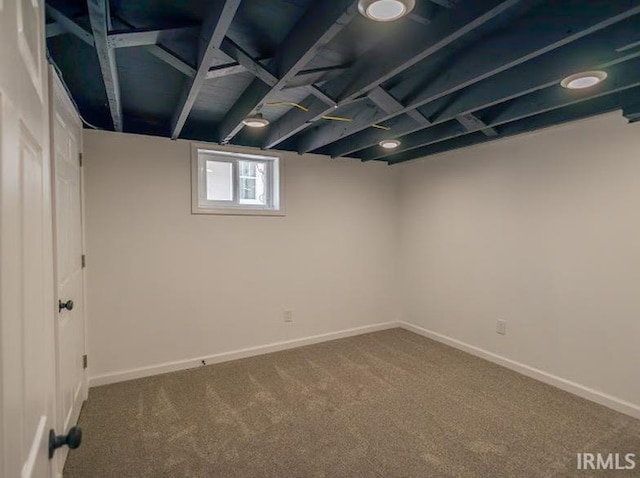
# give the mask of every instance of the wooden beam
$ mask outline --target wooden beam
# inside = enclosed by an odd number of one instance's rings
[[[428,29],[419,24],[407,24],[390,43],[388,39],[383,39],[378,45],[365,54],[343,75],[327,83],[323,88],[329,96],[340,99],[339,105],[367,92],[376,86],[441,50],[471,31],[520,6],[536,0],[490,0],[488,1],[477,1],[461,7],[449,10],[432,22]],[[312,100],[307,102],[309,111],[305,112],[295,109],[291,110],[272,125],[263,146],[266,149],[274,147],[302,130],[312,123],[330,112],[320,101]]]
[[[108,34],[107,41],[109,48],[121,48],[154,45],[159,43],[162,37],[165,37],[183,33],[186,31],[193,30],[193,27],[178,27],[176,28],[154,29],[132,29],[124,31],[115,31]]]
[[[329,107],[335,109],[337,105],[336,101],[325,93],[322,89],[317,87],[314,85],[310,85],[306,87],[307,91],[317,99]]]
[[[482,81],[465,89],[453,98],[444,97],[420,109],[432,120],[434,125],[452,120],[458,115],[477,111],[542,89],[556,86],[568,73],[596,69],[605,69],[638,57],[640,52],[629,52],[625,55],[615,53],[614,45],[620,44],[619,39],[631,40],[640,37],[640,18],[634,18],[621,23],[617,28],[592,35],[571,44]],[[379,133],[369,128],[330,145],[330,154],[334,157],[345,156],[377,145],[381,138]],[[422,129],[401,115],[389,121],[394,121],[393,130],[397,138]]]
[[[640,103],[636,103],[636,104],[623,107],[623,115],[630,123],[634,123],[640,121]]]
[[[404,109],[404,105],[403,105],[395,98],[380,86],[378,86],[370,91],[368,96],[379,108],[385,111],[389,114],[394,114]]]
[[[341,65],[330,66],[305,70],[300,71],[283,89],[289,89],[313,85],[313,84],[330,78],[346,70],[347,66]],[[213,79],[248,72],[249,70],[244,66],[235,61],[228,63],[214,66],[210,68],[207,74],[207,79]],[[268,71],[264,65],[272,60],[272,58],[265,58],[255,59],[254,61],[261,65],[264,70]]]
[[[222,43],[240,4],[241,0],[228,0],[215,2],[209,10],[201,31],[198,58],[199,56],[198,66],[194,77],[187,80],[177,109],[171,123],[171,138],[176,139],[180,134],[203,85],[217,49],[219,49]]]
[[[56,22],[51,22],[53,23],[47,23],[45,27],[46,38],[50,38],[58,36],[64,34],[69,33],[66,29]]]
[[[455,6],[458,1],[456,0],[429,0],[433,3],[442,7],[447,8],[451,8]]]
[[[248,71],[244,66],[236,62],[228,63],[211,67],[207,73],[206,78],[207,80],[212,79],[235,75],[237,74],[244,73]]]
[[[47,4],[46,7],[46,14],[53,19],[58,26],[58,27],[75,36],[92,47],[94,47],[94,39],[92,34],[88,32],[74,21],[74,20],[64,14],[55,8]]]
[[[374,119],[380,110],[384,111],[388,115],[392,116],[405,109],[405,107],[399,101],[381,87],[379,86],[369,92],[368,98],[380,109],[374,109],[370,107],[362,110],[356,117],[355,121],[360,125],[364,125],[369,128],[372,124],[378,124]],[[305,153],[316,149],[322,146],[315,143],[315,141],[318,137],[315,130],[311,130],[306,134],[302,135],[298,141],[296,148],[299,153]],[[416,110],[412,110],[409,116],[413,121],[414,127],[426,127],[431,123],[420,113]],[[348,128],[353,128],[352,122],[341,125],[331,125],[331,129]]]
[[[243,127],[243,119],[250,114],[264,102],[267,98],[283,89],[317,53],[319,49],[325,45],[341,31],[358,13],[356,0],[335,0],[331,2],[324,0],[316,0],[296,24],[283,43],[278,49],[269,70],[274,72],[275,82],[259,76],[250,84],[238,100],[227,113],[220,124],[219,140],[223,143],[229,142]],[[321,90],[311,87],[311,93],[325,103],[333,100]]]
[[[432,22],[435,15],[435,11],[437,8],[434,4],[427,1],[418,1],[413,9],[407,16],[408,19],[423,25],[428,25]]]
[[[363,55],[354,65],[350,72],[350,76],[335,82],[327,90],[336,97],[342,100],[365,94],[379,84],[390,79],[414,65],[442,50],[464,36],[509,12],[528,4],[535,4],[538,0],[491,0],[469,2],[442,13],[427,29],[420,25],[410,24],[397,33],[393,45],[389,45],[389,39],[383,39],[380,44]]]
[[[523,91],[521,84],[529,82],[538,82],[538,78],[545,75],[548,69],[531,68],[535,60],[548,57],[555,58],[553,51],[565,47],[596,32],[628,19],[640,13],[640,6],[629,8],[628,0],[612,0],[605,3],[596,3],[590,9],[578,8],[574,5],[560,6],[551,20],[543,21],[549,11],[538,12],[514,23],[510,29],[499,35],[495,35],[485,42],[481,42],[469,49],[418,93],[411,92],[414,82],[410,79],[395,86],[392,91],[396,97],[410,96],[410,100],[406,108],[395,114],[401,114],[428,105],[430,110],[427,116],[435,122],[439,120],[432,118],[431,111],[435,116],[445,115],[438,100],[461,90],[460,96],[468,99],[473,86],[499,74],[510,75],[509,79],[499,86],[497,78],[485,84],[488,90],[473,100],[483,102],[488,96],[503,101],[508,99],[505,92],[510,90]],[[327,125],[321,130],[316,131],[312,143],[317,148],[345,138],[368,128],[367,122],[356,117],[347,128],[338,128],[334,125]],[[602,45],[587,40],[589,48],[581,49],[579,54],[572,48],[561,50],[564,64],[552,71],[555,76],[559,70],[567,74],[566,65],[593,58],[593,51],[602,51]],[[394,116],[381,110],[372,118],[375,123],[387,121]],[[448,118],[451,105],[444,109]],[[611,33],[605,31],[606,38],[611,39]],[[457,111],[455,116],[469,111]],[[540,25],[544,25],[543,29],[537,34]],[[633,18],[624,23],[637,21]],[[606,54],[611,57],[611,49]]]
[[[407,15],[407,18],[423,25],[429,25],[431,22],[431,20],[418,14],[411,12],[411,13]]]
[[[253,58],[241,47],[228,37],[223,40],[220,49],[221,51],[241,65],[247,70],[267,85],[274,85],[278,82],[278,78],[257,60]]]
[[[377,104],[377,106],[388,114],[395,114],[400,112],[406,110],[404,105],[380,86],[378,86],[369,92],[369,98]],[[426,117],[416,110],[407,110],[407,115],[414,120],[416,124],[422,127],[428,127],[431,123]]]
[[[616,48],[617,53],[618,52],[622,52],[639,47],[640,47],[640,40],[638,40],[630,43],[628,43],[620,47]]]
[[[500,138],[512,136],[577,120],[621,109],[621,105],[626,100],[615,95],[608,95],[592,101],[572,105],[563,110],[553,110],[530,119],[526,119],[507,125],[500,130]],[[475,132],[462,137],[434,144],[396,155],[388,158],[388,164],[395,164],[452,150],[462,148],[495,140],[495,138],[486,136],[479,132]],[[627,99],[637,97],[638,91],[629,91]]]
[[[108,26],[110,21],[109,14],[109,5],[107,0],[87,0],[90,21],[93,33],[93,37],[107,97],[113,125],[115,131],[123,131],[123,121],[119,82],[115,54],[115,50],[108,48],[107,39]]]
[[[548,10],[526,17],[521,21],[513,24],[507,33],[495,36],[475,46],[462,54],[452,66],[444,71],[418,93],[411,92],[411,106],[423,105],[446,94],[455,92],[489,77],[569,44],[621,21],[640,13],[640,4],[631,9],[629,0],[611,0],[604,3],[597,3],[587,8],[570,3],[564,6],[560,3],[551,16]]]
[[[456,119],[466,130],[471,132],[480,130],[484,134],[487,136],[496,136],[499,134],[495,129],[488,125],[483,121],[476,115],[472,113],[457,115]]]
[[[359,156],[364,161],[383,158],[421,148],[479,131],[488,136],[483,130],[487,128],[495,129],[520,120],[581,103],[594,101],[606,96],[614,95],[640,88],[640,78],[636,72],[640,70],[640,59],[617,65],[609,69],[611,79],[597,87],[577,94],[568,91],[557,85],[522,97],[510,102],[487,122],[459,121],[460,117],[455,118],[460,122],[450,121],[401,137],[402,143],[398,149],[392,153],[387,153],[376,147],[372,147],[362,152]]]
[[[177,55],[161,45],[148,45],[143,47],[152,55],[174,68],[188,77],[193,78],[196,73],[196,69],[185,61],[177,56]]]
[[[330,80],[345,72],[349,66],[348,64],[339,64],[341,65],[336,65],[310,69],[302,70],[285,85],[283,89],[287,89],[310,85],[321,82]]]

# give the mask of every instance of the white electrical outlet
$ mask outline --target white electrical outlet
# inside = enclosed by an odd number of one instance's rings
[[[496,331],[497,333],[502,335],[506,335],[506,321],[504,320],[498,320],[496,326]]]
[[[293,311],[291,310],[285,310],[283,315],[283,319],[285,323],[289,323],[293,322]]]

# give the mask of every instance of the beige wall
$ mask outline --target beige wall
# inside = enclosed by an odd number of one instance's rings
[[[396,320],[392,271],[395,266],[396,231],[388,226],[395,214],[395,183],[387,165],[344,160],[340,161],[309,155],[285,154],[286,217],[245,217],[190,214],[190,143],[142,136],[88,131],[85,137],[86,231],[88,266],[88,347],[90,358],[90,373],[93,377],[320,334]],[[283,310],[293,309],[294,323],[283,323]]]
[[[640,125],[627,125],[619,112],[528,135],[458,151],[398,166],[400,194],[400,263],[404,320],[429,330],[541,370],[640,406]],[[496,320],[507,320],[507,336],[496,335]]]
[[[85,141],[90,374],[94,377],[135,369],[400,319],[476,349],[542,371],[534,376],[574,391],[587,390],[584,395],[608,404],[630,402],[619,409],[640,414],[640,195],[640,128],[614,114],[388,168],[384,165],[286,154],[286,218],[190,215],[189,143],[141,136],[88,132]],[[507,336],[495,334],[496,320],[507,320]],[[283,310],[294,310],[294,324],[283,323]],[[247,264],[255,265],[255,273],[245,274]]]

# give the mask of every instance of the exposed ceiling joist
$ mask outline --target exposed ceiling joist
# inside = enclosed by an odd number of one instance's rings
[[[622,52],[636,48],[640,47],[640,40],[636,41],[633,41],[629,43],[627,42],[622,46],[619,47],[615,50],[618,52]]]
[[[380,141],[388,139],[397,139],[404,134],[422,130],[424,127],[418,124],[408,115],[399,115],[383,123],[391,129],[386,131],[374,128],[369,128],[343,140],[329,146],[326,152],[334,158],[345,156],[349,155],[358,151],[362,151],[373,145],[378,145]]]
[[[434,15],[434,10],[437,10],[436,4],[428,1],[419,1],[411,12],[407,16],[408,19],[423,25],[429,25],[433,21]]]
[[[196,70],[191,64],[160,42],[174,35],[179,35],[190,29],[194,28],[192,25],[159,29],[147,29],[137,28],[128,21],[119,16],[115,17],[115,27],[118,31],[110,32],[110,35],[117,35],[122,38],[125,44],[135,42],[149,53],[186,76],[191,78],[195,76]],[[134,40],[130,41],[126,38],[130,32],[133,36]],[[112,42],[117,49],[117,42]],[[158,32],[157,36],[154,32]]]
[[[405,106],[380,86],[378,86],[369,92],[368,98],[381,110],[390,116],[394,116],[405,109]],[[332,130],[347,129],[358,127],[368,128],[375,124],[382,123],[375,120],[379,111],[375,109],[370,108],[360,111],[349,123],[343,125],[337,124],[331,124]],[[298,139],[297,147],[298,153],[304,153],[312,150],[317,149],[314,141],[316,137],[316,130],[311,130]],[[410,110],[407,115],[412,121],[413,128],[423,128],[432,124],[421,113],[416,110]],[[353,126],[356,121],[358,126]]]
[[[195,76],[187,80],[177,109],[171,124],[171,138],[176,140],[182,130],[205,80],[216,51],[221,45],[242,0],[226,0],[221,2],[215,2],[209,10],[202,27],[198,55],[199,61]]]
[[[429,0],[433,3],[437,5],[441,6],[445,8],[452,8],[459,1],[455,0]]]
[[[52,38],[69,32],[57,22],[46,23],[45,30],[46,38]]]
[[[236,62],[228,63],[211,67],[207,73],[206,80],[219,78],[244,73],[248,71],[246,67]]]
[[[487,136],[496,136],[499,134],[495,129],[488,125],[483,121],[476,115],[472,113],[457,115],[456,119],[466,130],[471,132],[480,130],[484,134]]]
[[[275,85],[279,81],[277,77],[257,60],[253,58],[241,47],[228,37],[223,40],[220,46],[220,50],[243,67],[252,74],[263,82],[269,85]]]
[[[403,105],[395,98],[385,90],[379,86],[370,91],[368,96],[378,107],[384,110],[390,114],[396,113],[404,109],[404,105]]]
[[[394,97],[380,86],[378,86],[369,92],[368,97],[381,109],[390,114],[398,113],[404,109],[404,105],[401,103]],[[417,110],[410,110],[407,114],[416,124],[422,127],[427,127],[432,123]]]
[[[387,154],[383,151],[377,145],[363,151],[359,158],[363,161],[378,160],[387,160],[396,156],[427,145],[459,137],[478,131],[478,129],[471,131],[458,121],[452,121],[443,123],[413,133],[403,137],[401,145],[395,150],[393,154]]]
[[[640,13],[640,5],[630,9],[628,0],[612,0],[579,11],[579,15],[571,15],[569,9],[564,14],[560,5],[558,14],[551,21],[543,23],[537,15],[527,18],[522,24],[530,27],[510,30],[470,48],[448,68],[444,70],[420,92],[412,94],[408,105],[400,114],[421,107],[463,89],[462,96],[468,96],[469,87],[499,74],[507,74],[509,79],[499,83],[495,81],[486,84],[488,90],[475,101],[485,99],[489,96],[504,100],[506,90],[519,88],[520,84],[537,80],[547,69],[534,70],[528,66],[532,59],[542,56],[540,61],[555,60],[556,50]],[[365,122],[354,119],[349,128],[336,129],[331,125],[326,125],[323,129],[316,131],[313,141],[309,140],[309,146],[317,148],[355,134],[368,127]],[[573,63],[594,57],[585,49],[585,54],[576,54],[574,47],[562,50],[563,61]],[[393,117],[380,109],[373,121],[377,123],[387,121]],[[534,35],[530,29],[545,25],[539,35]],[[588,41],[589,47],[601,51],[598,43]],[[337,155],[347,154],[357,150],[349,147],[350,151],[331,153]],[[405,87],[402,83],[393,89],[402,91]],[[470,112],[470,110],[458,111],[456,115]],[[565,63],[562,71],[567,72]],[[556,66],[553,72],[559,71]],[[435,123],[438,119],[431,118]]]
[[[535,93],[518,98],[508,103],[488,121],[477,123],[470,122],[466,124],[451,121],[404,136],[400,148],[391,154],[386,154],[378,148],[374,147],[362,152],[361,159],[366,160],[392,158],[399,154],[462,136],[470,132],[483,132],[486,127],[494,129],[504,125],[551,111],[560,109],[606,96],[615,95],[640,87],[640,78],[632,73],[640,70],[640,60],[636,60],[620,64],[610,69],[612,79],[593,89],[576,93],[562,88],[558,85],[554,87],[541,90]],[[459,120],[460,116],[455,118]]]
[[[640,56],[640,52],[629,52],[625,55],[615,53],[613,46],[617,44],[618,38],[640,38],[640,19],[632,19],[623,23],[620,28],[591,36],[501,73],[463,90],[450,101],[446,98],[428,105],[430,119],[436,124],[449,121],[459,115],[483,109],[539,90],[557,85],[567,72],[584,71],[595,69],[604,69]],[[402,117],[396,117],[391,134],[382,138],[380,133],[370,129],[362,131],[331,146],[330,154],[335,157],[347,155],[377,145],[380,140],[407,135],[421,129]]]
[[[432,21],[428,18],[423,16],[416,13],[411,12],[411,13],[407,15],[407,18],[423,25],[429,25]]]
[[[483,1],[471,1],[443,13],[427,28],[410,23],[394,37],[392,44],[388,39],[384,39],[375,47],[361,57],[353,66],[350,72],[353,76],[341,78],[327,87],[329,92],[340,100],[347,100],[366,93],[375,87],[452,44],[466,35],[516,8],[520,8],[524,5],[536,3],[540,0],[487,0]]]
[[[634,123],[640,121],[640,103],[636,103],[632,105],[628,105],[623,108],[623,115],[630,123]]]
[[[94,39],[92,34],[79,25],[72,19],[53,7],[47,4],[46,7],[46,12],[48,16],[52,18],[57,26],[56,31],[59,32],[67,32],[75,36],[92,47],[94,46]],[[48,38],[50,30],[53,37],[53,25],[49,24],[47,27],[47,34]]]
[[[319,88],[314,85],[306,86],[307,91],[312,95],[318,100],[323,103],[324,103],[325,107],[337,108],[337,104],[335,100],[324,92],[323,90]]]
[[[110,48],[121,48],[145,46],[158,44],[163,37],[171,36],[176,34],[180,34],[195,29],[191,26],[189,27],[184,27],[157,29],[131,29],[124,31],[118,31],[110,32],[107,37],[107,43]]]
[[[193,78],[196,73],[196,69],[188,63],[166,48],[161,45],[153,44],[155,45],[148,45],[144,47],[149,53],[188,77]]]
[[[312,85],[320,81],[324,81],[346,70],[347,65],[337,65],[310,69],[300,71],[283,89],[297,88],[303,86],[307,86]],[[248,72],[249,70],[244,66],[235,61],[233,62],[214,66],[210,68],[206,78],[211,79],[219,78]],[[271,61],[271,58],[254,60],[260,63],[265,63]]]
[[[120,88],[115,53],[113,49],[109,48],[107,41],[107,36],[110,24],[110,20],[109,5],[107,0],[88,0],[87,2],[89,15],[95,47],[98,58],[113,124],[115,131],[123,131],[123,125],[122,107],[120,95]]]
[[[495,36],[477,45],[463,53],[451,66],[439,75],[418,93],[411,93],[411,105],[423,105],[445,94],[452,93],[450,85],[455,85],[455,91],[569,44],[640,13],[640,5],[629,9],[629,0],[609,0],[600,4],[576,10],[575,6],[568,2],[566,8],[561,4],[553,17],[548,19],[543,13],[530,16],[517,23],[516,28],[504,34]]]
[[[471,31],[489,22],[518,5],[526,0],[509,0],[505,1],[491,0],[466,4],[464,8],[454,8],[439,17],[427,28],[418,24],[407,24],[399,36],[390,41],[386,39],[359,59],[345,74],[325,84],[325,90],[331,97],[340,98],[340,105],[371,89],[388,79],[439,51]],[[274,147],[302,130],[308,125],[332,111],[318,101],[311,100],[306,102],[307,112],[292,109],[272,126],[263,145],[266,149]]]
[[[640,93],[640,3],[633,0],[502,0],[420,1],[405,19],[384,25],[357,16],[355,0],[322,1],[269,0],[269,6],[255,8],[252,2],[240,10],[236,1],[232,16],[221,15],[230,2],[212,0],[214,15],[197,0],[167,2],[90,0],[85,3],[102,6],[101,19],[94,36],[95,20],[70,0],[49,0],[46,31],[52,59],[60,65],[74,97],[88,118],[111,115],[115,130],[219,142],[223,129],[233,124],[232,144],[256,147],[277,147],[300,152],[313,151],[335,157],[347,155],[365,160],[397,161],[486,141],[586,114],[592,108],[608,108],[619,97],[625,101],[617,103],[630,121],[639,121],[638,101],[630,95]],[[598,69],[610,75],[602,84],[580,91],[559,88],[559,81],[571,74]],[[272,125],[235,135],[245,117],[260,111],[269,100],[302,107],[263,110]],[[189,32],[193,15],[204,10],[202,28]],[[380,140],[400,139],[399,147],[390,151],[379,147]],[[122,88],[129,88],[119,105],[118,65],[122,70]],[[141,48],[150,56],[124,51],[115,53],[119,48]],[[182,80],[159,64],[158,59],[185,76]],[[173,91],[159,98],[159,92],[173,90],[181,83],[185,92]],[[338,12],[327,4],[347,5]],[[198,94],[207,80],[207,94]],[[251,86],[246,88],[248,75],[254,76]],[[110,16],[108,5],[119,5]],[[256,24],[263,25],[261,32],[249,26]],[[231,107],[227,98],[239,98]],[[55,39],[68,33],[75,38]],[[97,54],[80,44],[92,45]],[[197,100],[197,113],[190,113]],[[341,121],[327,121],[330,115]]]
[[[342,0],[331,2],[323,0],[316,0],[294,27],[278,50],[270,67],[271,71],[275,72],[276,82],[265,82],[263,78],[259,76],[252,82],[221,122],[219,134],[219,140],[224,143],[228,142],[239,132],[243,125],[242,121],[246,117],[271,95],[283,89],[290,80],[316,55],[318,50],[328,42],[358,14],[356,0]]]
[[[640,52],[629,52],[622,54],[614,52],[611,47],[611,33],[605,32],[604,34],[588,38],[571,48],[567,47],[502,73],[490,80],[481,82],[463,91],[445,108],[434,114],[434,121],[446,121],[459,114],[488,107],[537,90],[558,84],[562,78],[571,73],[593,69],[604,69],[640,56]],[[640,38],[640,17],[619,32]]]
[[[500,131],[500,137],[503,138],[562,124],[617,110],[629,102],[631,98],[637,98],[638,91],[630,90],[621,97],[617,95],[607,95],[595,100],[572,105],[562,110],[553,110],[542,114],[528,120],[518,121],[504,126]],[[388,160],[389,164],[395,164],[452,150],[488,142],[495,139],[478,132],[447,141],[436,143],[401,154]]]
[[[348,64],[341,64],[339,65],[335,65],[317,68],[307,69],[301,71],[285,85],[284,90],[302,86],[311,85],[316,83],[330,80],[345,72],[349,66]]]

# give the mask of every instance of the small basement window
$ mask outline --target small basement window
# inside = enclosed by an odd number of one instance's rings
[[[197,214],[275,215],[284,215],[281,201],[281,164],[280,157],[212,150],[194,146],[192,152],[192,173],[193,179],[192,190],[192,213]]]

